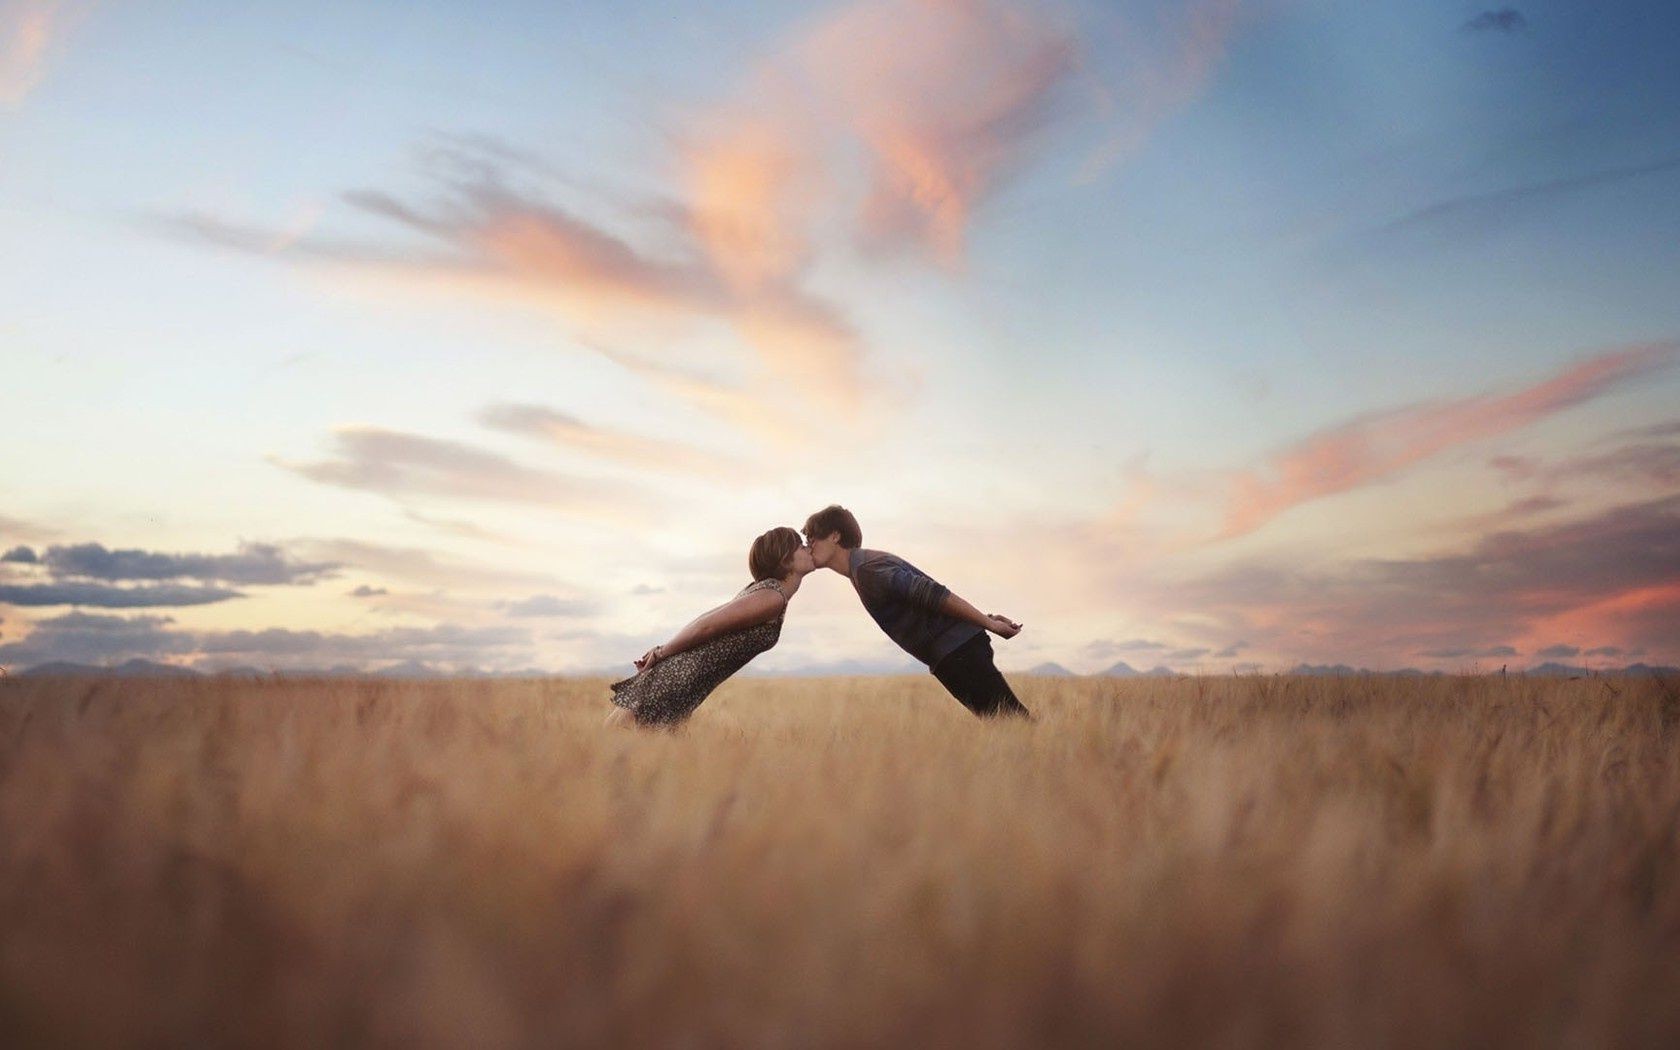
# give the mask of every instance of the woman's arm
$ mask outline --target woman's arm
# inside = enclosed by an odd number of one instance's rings
[[[766,589],[739,596],[728,603],[702,614],[685,626],[669,641],[650,650],[635,664],[639,668],[697,646],[715,637],[774,619],[784,606],[785,600],[778,592]]]

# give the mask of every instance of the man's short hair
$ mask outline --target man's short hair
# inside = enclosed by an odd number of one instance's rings
[[[772,529],[760,535],[751,546],[749,553],[749,566],[754,582],[768,578],[781,579],[789,570],[787,562],[803,545],[801,538],[792,528],[783,526]]]
[[[808,517],[803,531],[808,540],[824,537],[832,533],[839,533],[839,546],[849,549],[858,549],[862,543],[862,533],[856,519],[850,511],[836,504],[832,504]]]

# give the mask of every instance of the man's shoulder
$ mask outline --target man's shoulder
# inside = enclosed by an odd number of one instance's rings
[[[906,564],[903,559],[889,552],[876,549],[858,548],[853,550],[851,557],[851,564],[855,569],[870,568],[884,568],[896,565]]]

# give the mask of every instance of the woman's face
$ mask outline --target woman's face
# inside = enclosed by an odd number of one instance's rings
[[[815,564],[810,545],[806,544],[798,548],[791,556],[789,560],[790,571],[796,571],[802,574],[807,574],[815,570]]]

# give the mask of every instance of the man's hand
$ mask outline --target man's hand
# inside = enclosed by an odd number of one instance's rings
[[[1022,628],[1022,624],[1014,621],[1000,614],[988,614],[988,620],[987,629],[1006,639],[1014,637]]]

